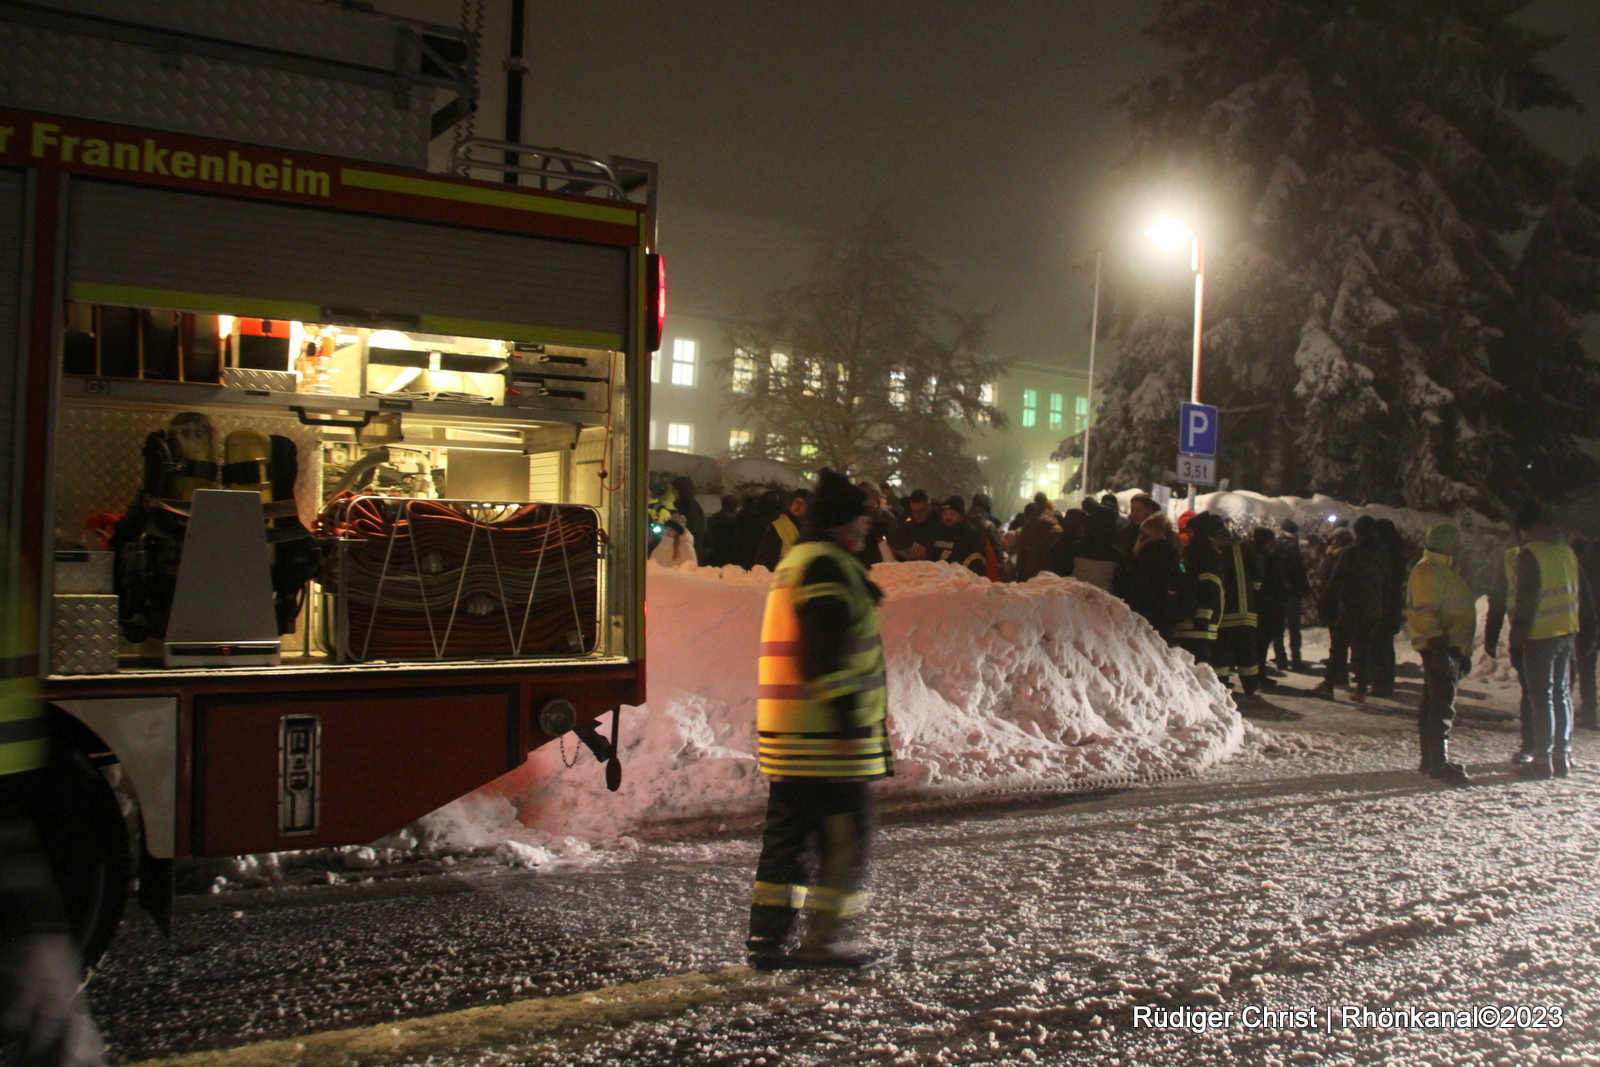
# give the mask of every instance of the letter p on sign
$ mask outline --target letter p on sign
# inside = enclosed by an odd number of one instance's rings
[[[1215,456],[1217,449],[1217,407],[1186,402],[1181,405],[1179,453],[1197,456]]]

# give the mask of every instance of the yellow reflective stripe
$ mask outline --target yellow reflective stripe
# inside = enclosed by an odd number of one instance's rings
[[[865,909],[870,900],[870,892],[866,891],[846,893],[830,887],[817,886],[810,889],[811,910],[818,913],[836,914],[844,918],[857,913]]]
[[[887,774],[887,761],[882,756],[871,759],[864,759],[852,762],[831,763],[778,761],[763,758],[759,763],[760,772],[776,778],[852,778],[881,777]]]
[[[783,884],[758,881],[753,884],[751,903],[757,905],[799,908],[805,905],[809,892],[809,887],[797,884]]]
[[[812,585],[797,587],[791,594],[796,605],[807,602],[811,599],[829,596],[836,597],[844,597],[849,595],[852,591],[850,587],[841,583],[819,583]]]
[[[310,303],[122,285],[94,282],[74,281],[68,286],[71,299],[78,302],[161,308],[204,313],[229,314],[242,317],[305,321],[317,321],[321,316],[321,306]]]
[[[582,219],[632,227],[637,224],[640,214],[637,209],[545,198],[526,191],[512,192],[499,189],[456,184],[345,167],[341,169],[341,183],[349,187],[478,204],[486,206]]]
[[[760,738],[759,750],[777,755],[788,754],[815,754],[844,756],[854,754],[875,754],[884,750],[884,738],[880,736],[867,738],[774,739]]]

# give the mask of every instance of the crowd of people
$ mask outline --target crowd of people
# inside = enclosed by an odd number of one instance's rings
[[[1406,624],[1408,579],[1426,548],[1408,545],[1393,521],[1369,516],[1333,523],[1305,540],[1292,519],[1240,536],[1216,513],[1184,513],[1174,525],[1151,495],[1135,494],[1124,509],[1116,496],[1085,497],[1077,507],[1061,508],[1042,492],[1009,519],[995,516],[989,496],[933,498],[918,488],[902,496],[862,480],[872,522],[857,557],[863,564],[915,560],[946,561],[996,581],[1026,581],[1044,572],[1086,581],[1123,599],[1166,640],[1214,667],[1219,677],[1251,694],[1289,672],[1310,673],[1317,669],[1302,657],[1302,625],[1316,621],[1328,627],[1330,648],[1315,695],[1332,699],[1343,690],[1357,704],[1395,694],[1395,640]],[[656,486],[650,518],[661,534],[651,558],[668,566],[691,560],[702,565],[776,568],[806,529],[811,490],[760,488],[722,497],[720,510],[708,516],[699,505],[693,479],[682,476]],[[1596,620],[1591,585],[1600,579],[1600,541],[1577,540],[1571,545],[1579,562],[1581,621],[1568,662],[1580,698],[1572,725],[1600,729],[1596,716]],[[1491,594],[1486,650],[1494,654],[1514,587],[1519,547],[1512,547]],[[1520,760],[1533,749],[1526,725]],[[1511,649],[1512,662],[1522,671],[1519,643]]]

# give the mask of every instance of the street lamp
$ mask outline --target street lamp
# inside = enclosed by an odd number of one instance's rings
[[[1194,314],[1192,360],[1191,402],[1198,404],[1200,400],[1201,360],[1201,345],[1203,321],[1204,277],[1204,252],[1202,240],[1195,231],[1169,215],[1162,215],[1145,231],[1145,235],[1165,250],[1175,250],[1188,241],[1191,249],[1191,269],[1194,273]],[[1191,482],[1188,495],[1188,510],[1194,511],[1196,488]],[[1196,196],[1195,210],[1196,226],[1198,218],[1198,196]]]

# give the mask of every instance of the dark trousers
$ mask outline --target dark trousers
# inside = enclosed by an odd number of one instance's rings
[[[1256,626],[1225,626],[1220,628],[1212,653],[1211,663],[1219,678],[1225,681],[1229,675],[1238,674],[1244,692],[1253,694],[1259,689],[1261,678]]]
[[[1395,686],[1396,664],[1394,644],[1394,633],[1376,635],[1370,644],[1368,652],[1368,683],[1372,689],[1392,692]]]
[[[1258,665],[1263,675],[1266,668],[1269,654],[1275,642],[1281,647],[1284,622],[1284,613],[1281,605],[1263,606],[1259,612],[1257,629]],[[1280,653],[1278,660],[1278,664],[1281,670],[1285,666]]]
[[[813,924],[837,925],[837,920],[859,909],[876,822],[867,782],[837,782],[774,781],[770,786],[769,803],[752,898],[749,947],[754,951],[776,951],[794,930],[801,905],[814,912]]]
[[[1353,671],[1355,685],[1364,687],[1369,684],[1374,640],[1370,631],[1333,628],[1330,632],[1330,650],[1325,678],[1326,682],[1333,686],[1344,686],[1350,683],[1350,675]]]
[[[1522,645],[1509,647],[1508,657],[1518,678],[1520,693],[1519,716],[1520,752],[1531,755],[1534,748],[1534,717],[1527,682],[1523,674]]]
[[[1299,597],[1290,597],[1284,601],[1283,624],[1273,635],[1274,655],[1277,666],[1281,669],[1288,669],[1290,664],[1302,662],[1302,640],[1301,631],[1303,611],[1303,599]],[[1285,647],[1285,631],[1288,636],[1288,656]]]
[[[1212,651],[1215,641],[1211,640],[1188,638],[1178,638],[1176,642],[1178,647],[1191,653],[1197,663],[1206,663],[1210,662]]]
[[[1422,693],[1418,715],[1419,735],[1425,760],[1431,753],[1442,754],[1444,743],[1448,740],[1456,714],[1455,701],[1457,684],[1461,676],[1461,666],[1455,654],[1448,650],[1424,650],[1421,654],[1424,675]]]
[[[1577,711],[1577,725],[1587,729],[1600,729],[1600,710],[1597,706],[1596,672],[1597,662],[1597,653],[1600,649],[1593,637],[1585,638],[1580,636],[1575,657],[1576,684],[1580,694],[1580,699]]]

